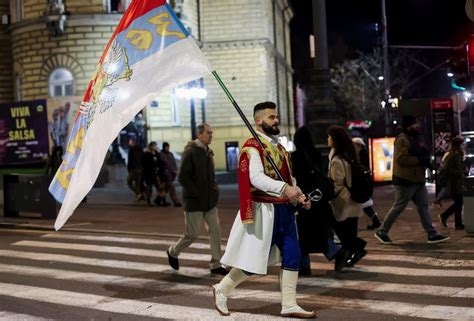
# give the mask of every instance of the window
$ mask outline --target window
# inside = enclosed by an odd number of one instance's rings
[[[51,97],[64,96],[72,96],[74,93],[74,78],[71,72],[64,68],[56,68],[51,74],[49,78],[49,83],[50,95]]]
[[[11,7],[10,5],[11,11],[12,23],[16,23],[21,21],[23,18],[23,0],[15,0],[11,2]]]
[[[115,13],[123,13],[128,7],[131,2],[131,0],[108,0],[108,12]]]

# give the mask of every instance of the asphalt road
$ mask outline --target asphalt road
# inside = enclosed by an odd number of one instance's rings
[[[81,205],[62,231],[54,232],[50,229],[55,221],[38,219],[35,214],[21,213],[19,218],[0,218],[0,263],[0,320],[138,320],[181,319],[211,320],[215,319],[256,320],[268,320],[279,319],[280,295],[276,285],[277,266],[270,268],[267,277],[254,276],[240,287],[229,301],[231,317],[221,318],[213,308],[210,287],[222,277],[210,275],[208,266],[209,254],[205,228],[199,241],[181,255],[181,268],[177,273],[168,266],[165,252],[169,244],[177,240],[184,227],[182,209],[150,207],[143,203],[134,203],[128,190],[122,186],[110,186],[103,189],[94,189],[89,195],[87,203]],[[367,240],[369,253],[357,266],[337,274],[333,270],[333,265],[320,255],[312,255],[312,276],[299,279],[297,301],[306,308],[315,308],[321,313],[320,320],[474,320],[474,238],[461,231],[440,227],[436,219],[441,210],[431,207],[432,218],[441,232],[452,237],[447,243],[428,245],[414,208],[408,207],[389,234],[396,244],[392,246],[381,245],[373,238],[373,232],[363,229],[369,221],[362,217],[360,224],[360,236]],[[221,186],[220,215],[223,232],[223,248],[237,209],[237,187],[233,185]],[[393,198],[393,187],[386,186],[376,189],[375,198],[376,208],[382,217],[389,207]]]

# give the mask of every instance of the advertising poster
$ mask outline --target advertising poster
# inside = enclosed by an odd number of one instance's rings
[[[48,128],[46,102],[45,100],[30,101],[0,104],[0,166],[11,165],[31,164],[44,162],[47,160],[49,147],[48,140]]]
[[[453,132],[454,126],[453,103],[451,99],[433,99],[431,103],[432,105],[433,124],[434,142],[434,151],[436,164],[436,168],[439,169],[442,167],[442,158],[444,154],[448,151],[449,145],[451,138]]]
[[[394,145],[395,137],[386,137],[384,138],[373,138],[369,139],[369,152],[371,168],[373,174],[374,182],[386,182],[392,180],[393,166],[393,161]]]
[[[77,96],[67,96],[61,97],[49,98],[47,102],[48,106],[48,113],[47,117],[49,138],[50,146],[61,146],[64,152],[65,151],[74,119],[79,109],[81,97]]]

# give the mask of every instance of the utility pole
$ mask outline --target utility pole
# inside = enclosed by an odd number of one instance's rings
[[[388,44],[387,29],[386,6],[385,0],[381,0],[382,16],[382,26],[383,34],[382,38],[383,52],[383,66],[384,88],[384,99],[386,103],[385,108],[384,114],[385,116],[386,134],[389,135],[391,126],[390,121],[391,121],[390,108],[390,104],[388,104],[388,100],[390,97],[390,77],[388,55]]]
[[[326,139],[327,135],[326,131],[329,126],[339,122],[335,117],[335,107],[332,95],[330,71],[328,65],[328,50],[327,37],[326,14],[326,0],[312,0],[313,26],[315,57],[312,57],[305,74],[305,80],[302,84],[302,88],[304,92],[304,99],[303,103],[304,113],[304,122],[312,134],[313,140],[316,145],[322,147],[327,145]]]

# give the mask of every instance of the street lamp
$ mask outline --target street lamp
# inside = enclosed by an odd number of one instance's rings
[[[201,99],[202,103],[203,123],[205,119],[203,104],[204,99],[207,97],[207,90],[204,88],[195,86],[196,82],[191,82],[185,87],[177,88],[175,92],[178,98],[184,98],[190,101],[191,127],[191,136],[193,140],[196,138],[196,128],[195,103],[195,99]]]

